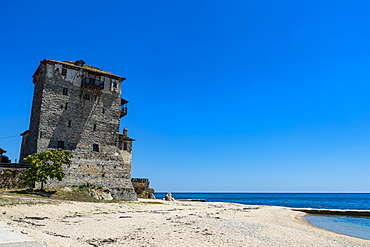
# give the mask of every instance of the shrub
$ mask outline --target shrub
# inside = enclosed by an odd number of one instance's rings
[[[56,178],[61,182],[65,174],[62,169],[62,164],[71,164],[71,159],[73,156],[72,152],[61,149],[52,149],[52,150],[39,153],[32,154],[23,159],[24,161],[30,164],[30,168],[27,169],[25,178],[27,182],[30,182],[35,187],[35,182],[41,182],[41,190],[43,190],[43,186],[47,181],[48,179],[52,179]]]

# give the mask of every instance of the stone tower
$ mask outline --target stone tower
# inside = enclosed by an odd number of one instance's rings
[[[123,133],[119,133],[120,118],[127,114],[127,101],[121,98],[122,82],[126,79],[86,64],[81,59],[75,62],[66,61],[42,60],[33,76],[34,92],[29,130],[21,134],[23,136],[20,157],[21,162],[27,155],[52,149],[61,148],[67,150],[71,150],[74,155],[71,165],[65,165],[63,169],[66,175],[62,182],[51,180],[46,186],[61,186],[80,185],[88,183],[108,187],[117,198],[132,200],[137,199],[131,183],[132,139],[127,136],[127,129],[124,129]]]

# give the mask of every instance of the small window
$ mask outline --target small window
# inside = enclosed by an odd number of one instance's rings
[[[102,114],[105,114],[105,109],[103,107],[102,111]]]
[[[66,102],[65,105],[64,109],[67,110],[68,108],[68,102]]]
[[[58,141],[57,148],[65,149],[64,148],[64,141]]]
[[[63,88],[63,95],[68,95],[68,88]]]
[[[117,82],[113,82],[113,87],[116,88],[117,88]]]
[[[69,120],[68,123],[68,127],[71,127],[71,120]]]
[[[99,152],[99,145],[97,144],[93,144],[93,151]]]
[[[96,123],[95,125],[94,123],[93,130],[94,131],[96,131],[97,127]]]
[[[123,149],[127,151],[128,150],[128,146],[126,142],[124,144],[124,148]]]
[[[91,96],[90,94],[85,94],[85,100],[90,100]]]
[[[62,75],[65,76],[67,75],[67,69],[63,68],[62,71]]]

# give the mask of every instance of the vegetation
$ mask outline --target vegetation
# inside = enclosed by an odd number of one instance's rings
[[[53,150],[32,154],[23,159],[24,161],[30,164],[30,168],[27,169],[25,177],[26,181],[33,185],[34,188],[36,182],[41,182],[41,190],[43,190],[43,186],[47,181],[48,179],[52,179],[56,178],[61,182],[65,174],[62,169],[62,164],[71,164],[71,160],[70,160],[73,156],[71,151],[67,151],[62,149],[53,149]]]
[[[38,189],[15,189],[9,190],[0,189],[0,208],[4,204],[4,200],[10,200],[15,201],[19,204],[18,199],[21,203],[29,200],[32,202],[36,200],[42,202],[44,201],[49,203],[58,201],[63,200],[70,201],[93,202],[101,202],[91,196],[91,190],[94,188],[99,188],[98,186],[90,185],[85,185],[62,187],[58,187],[46,188],[42,190]],[[110,201],[103,201],[108,203],[117,202],[121,200],[115,199]]]
[[[101,188],[101,186],[97,186],[89,183],[84,183],[86,184],[78,185],[74,185],[71,187],[78,187],[80,191],[86,190],[90,191],[92,189]]]
[[[58,201],[46,200],[42,198],[38,197],[28,197],[26,198],[22,196],[18,196],[8,192],[11,192],[9,191],[2,191],[0,190],[0,200],[0,209],[4,209],[1,207],[6,206],[26,205],[49,204],[56,204],[60,203]],[[2,214],[6,214],[7,213],[3,210]],[[7,197],[2,197],[5,196]]]
[[[144,202],[140,202],[140,204],[165,204],[163,202],[157,201],[142,201]],[[148,198],[143,198],[146,199]]]

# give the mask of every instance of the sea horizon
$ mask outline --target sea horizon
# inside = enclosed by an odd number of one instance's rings
[[[329,194],[370,194],[370,192],[352,191],[343,191],[339,192],[327,191],[320,192],[314,191],[285,191],[253,191],[249,192],[237,191],[157,191],[155,193],[191,193],[198,194],[196,193],[202,194],[207,193],[211,194],[212,193],[226,193],[235,194],[242,193],[240,194],[247,193],[245,194],[252,193],[296,193],[298,194],[299,193],[322,194],[322,193]]]
[[[342,192],[340,193],[326,192],[315,193],[301,192],[225,192],[170,192],[177,199],[203,199],[212,202],[222,202],[239,203],[249,205],[259,205],[282,206],[293,208],[305,208],[328,209],[355,210],[370,210],[370,193],[354,193]],[[162,199],[168,192],[154,192],[155,196]]]

